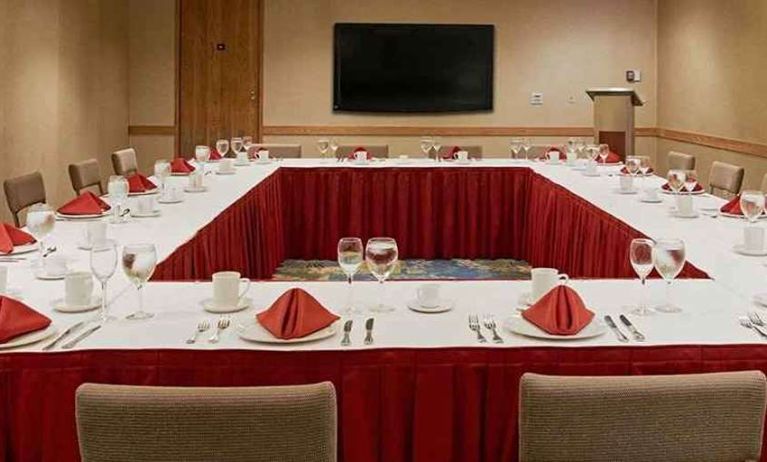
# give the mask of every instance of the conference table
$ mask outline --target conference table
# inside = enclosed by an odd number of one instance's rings
[[[640,202],[635,195],[618,194],[618,167],[600,167],[601,177],[588,177],[568,166],[490,158],[467,165],[411,159],[397,159],[361,165],[316,159],[287,160],[238,168],[236,175],[206,175],[208,193],[187,194],[183,203],[161,206],[162,216],[109,226],[109,236],[121,243],[154,242],[161,262],[145,291],[146,308],[156,316],[148,321],[125,321],[124,316],[136,308],[136,292],[119,269],[109,284],[110,312],[118,317],[69,351],[41,352],[41,343],[0,353],[0,452],[5,460],[78,460],[74,407],[74,390],[84,382],[177,386],[259,386],[331,381],[337,389],[339,416],[339,457],[347,461],[516,460],[518,381],[524,372],[574,375],[670,374],[767,368],[767,350],[762,339],[739,324],[738,317],[758,309],[751,299],[764,288],[765,258],[739,256],[731,249],[741,238],[744,221],[724,217],[674,218],[670,213],[671,195],[658,204]],[[335,259],[335,243],[343,234],[366,238],[383,234],[397,238],[401,258],[519,258],[534,266],[555,266],[572,277],[570,284],[597,315],[628,313],[638,299],[640,287],[628,262],[628,244],[633,237],[677,237],[685,240],[688,263],[671,290],[682,312],[631,318],[647,341],[622,343],[610,332],[583,340],[540,340],[499,329],[504,344],[479,344],[467,324],[468,314],[491,315],[503,326],[519,317],[519,299],[531,289],[529,281],[438,281],[444,295],[455,303],[452,311],[436,314],[415,313],[406,307],[421,281],[388,281],[384,285],[387,302],[398,307],[393,313],[355,314],[351,346],[341,347],[339,334],[318,341],[288,345],[245,341],[237,331],[290,287],[304,288],[332,311],[339,311],[347,298],[347,283],[269,281],[274,269],[286,258]],[[220,343],[184,343],[200,320],[218,316],[204,312],[200,302],[211,295],[210,274],[220,270],[236,270],[254,280],[249,295],[253,301],[249,309],[232,315],[232,327],[224,331]],[[10,283],[30,306],[49,316],[60,330],[93,317],[95,313],[65,314],[52,310],[51,301],[63,295],[63,281],[36,281],[28,263],[10,265]],[[52,240],[73,269],[88,270],[88,252],[77,249],[86,224],[75,221],[59,221]],[[355,282],[354,300],[361,308],[379,299],[377,282]],[[648,284],[650,302],[662,300],[665,282],[652,278]],[[363,345],[365,318],[375,316],[374,344]],[[705,194],[694,199],[697,207],[718,207],[725,201]],[[638,182],[658,188],[665,180],[651,176]],[[173,178],[172,184],[184,184],[185,178]]]

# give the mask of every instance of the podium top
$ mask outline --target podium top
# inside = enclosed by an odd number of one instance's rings
[[[586,90],[586,93],[590,96],[593,101],[596,96],[631,96],[631,101],[634,106],[643,106],[643,102],[634,90],[627,88],[621,88],[601,87],[599,88],[591,88]]]

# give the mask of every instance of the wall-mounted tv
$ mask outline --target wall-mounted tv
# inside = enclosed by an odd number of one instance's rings
[[[334,29],[334,110],[364,112],[451,112],[490,111],[493,105],[494,25],[384,24],[337,23]]]

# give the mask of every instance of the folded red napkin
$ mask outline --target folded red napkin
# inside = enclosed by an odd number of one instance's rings
[[[720,212],[735,215],[744,215],[741,209],[740,204],[740,193],[738,195],[728,202],[728,203],[721,207]]]
[[[300,338],[315,332],[328,326],[340,318],[328,311],[311,295],[302,289],[295,288],[287,291],[278,298],[268,309],[257,314],[258,322],[276,337],[282,339]]]
[[[372,156],[370,152],[368,151],[363,147],[358,147],[355,149],[349,154],[348,159],[353,160],[355,159],[355,156],[357,152],[366,152],[367,156],[367,160],[371,160]]]
[[[621,162],[620,156],[616,153],[612,151],[609,151],[608,155],[605,160],[604,163],[608,164],[612,164]],[[597,158],[597,162],[599,163],[603,163],[602,158],[598,156]]]
[[[698,182],[694,188],[693,187],[693,192],[696,192],[703,191],[703,186],[699,183]],[[664,183],[661,187],[662,189],[667,191],[671,191],[671,189],[668,183]],[[686,192],[686,188],[683,186],[681,191]]]
[[[0,223],[0,254],[7,254],[13,251],[13,247],[17,246],[29,244],[36,242],[35,238],[27,233],[9,224]]]
[[[180,158],[174,158],[171,164],[171,173],[182,173],[186,174],[190,173],[195,170],[195,167],[189,163],[186,159],[178,157]]]
[[[445,150],[445,152],[442,156],[443,159],[455,159],[457,158],[457,154],[460,150],[461,152],[461,147],[456,145],[457,146],[454,146],[450,149]]]
[[[87,191],[67,203],[58,209],[59,213],[67,215],[91,215],[100,214],[112,208],[104,201],[93,193]]]
[[[218,160],[222,159],[222,155],[214,148],[211,148],[209,152],[209,160]]]
[[[41,314],[24,304],[16,300],[6,296],[0,296],[0,343],[5,343],[19,336],[39,330],[48,327],[52,321],[49,318]]]
[[[522,317],[551,335],[573,335],[578,333],[592,321],[594,313],[587,308],[576,291],[565,285],[560,285],[550,291],[537,302],[522,313]]]
[[[145,176],[139,173],[135,173],[135,174],[127,178],[130,193],[139,193],[148,191],[153,190],[157,188],[157,186]]]
[[[629,174],[628,168],[624,166],[620,171],[621,173],[625,174]],[[648,175],[654,173],[654,171],[651,167],[647,172]],[[638,170],[637,173],[637,174],[641,174]]]

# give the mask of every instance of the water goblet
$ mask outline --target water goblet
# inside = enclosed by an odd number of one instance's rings
[[[38,203],[33,205],[28,209],[26,225],[29,232],[36,240],[38,244],[39,255],[38,262],[42,269],[45,250],[44,239],[51,234],[54,229],[56,221],[53,209],[47,203]]]
[[[338,258],[338,262],[346,276],[349,288],[347,298],[347,303],[343,313],[349,315],[360,312],[353,307],[353,278],[362,264],[364,251],[361,239],[354,237],[346,237],[340,239],[337,246]]]
[[[149,319],[155,315],[144,311],[143,288],[154,272],[157,262],[157,254],[154,244],[134,244],[124,246],[122,254],[122,268],[128,280],[136,286],[138,299],[138,310],[125,317],[130,320],[138,320]]]
[[[101,301],[100,318],[102,323],[116,319],[108,314],[107,287],[107,282],[114,274],[116,270],[118,257],[117,254],[117,246],[115,240],[101,240],[93,243],[90,252],[90,267],[93,274],[101,284]]]
[[[398,248],[395,240],[387,237],[376,237],[368,240],[365,251],[365,257],[368,268],[373,275],[379,282],[379,302],[369,309],[374,312],[387,312],[394,311],[394,307],[384,303],[384,282],[395,268],[398,260]]]
[[[652,254],[654,243],[651,239],[641,238],[631,240],[629,253],[632,267],[637,275],[640,279],[641,285],[639,304],[631,313],[642,316],[652,314],[652,311],[647,307],[646,300],[646,280],[653,268],[653,258]]]
[[[685,243],[680,239],[658,239],[655,244],[652,251],[652,255],[653,265],[656,270],[666,282],[666,302],[654,308],[658,311],[670,313],[682,311],[680,307],[674,304],[671,299],[671,285],[673,281],[683,269],[686,259]]]

